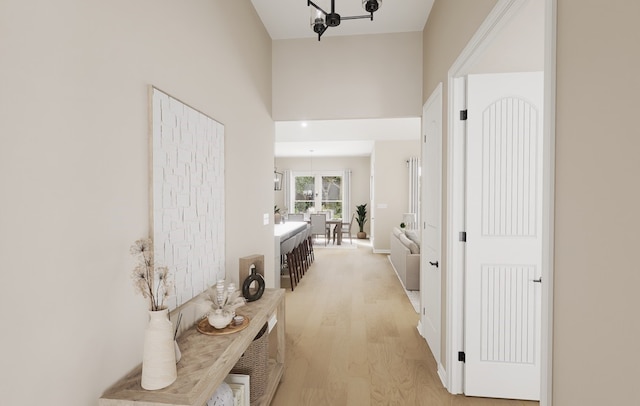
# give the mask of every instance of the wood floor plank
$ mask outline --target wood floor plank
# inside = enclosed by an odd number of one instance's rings
[[[347,405],[351,405],[368,406],[371,404],[370,397],[371,387],[370,383],[367,378],[356,377],[352,377],[348,379],[347,398]]]
[[[425,341],[418,333],[416,328],[419,318],[390,265],[386,255],[373,254],[370,247],[361,246],[357,249],[316,249],[315,261],[295,289],[286,293],[286,369],[271,406],[375,406],[379,405],[422,406],[533,406],[539,403],[507,400],[475,398],[450,395],[440,381],[437,372],[437,365]]]

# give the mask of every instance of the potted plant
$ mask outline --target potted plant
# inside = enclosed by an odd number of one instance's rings
[[[275,224],[279,224],[280,223],[282,218],[281,217],[280,210],[277,205],[274,205],[274,222]]]
[[[357,214],[356,220],[357,220],[359,227],[359,231],[357,234],[357,238],[360,239],[365,239],[366,237],[366,232],[364,232],[364,225],[367,221],[366,216],[367,213],[366,208],[366,204],[364,204],[356,206],[357,210],[356,212]]]

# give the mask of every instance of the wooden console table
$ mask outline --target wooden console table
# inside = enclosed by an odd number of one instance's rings
[[[275,329],[277,344],[275,359],[269,359],[268,368],[268,384],[264,395],[251,406],[268,406],[284,373],[285,335],[285,312],[284,289],[266,289],[261,299],[241,307],[236,311],[250,318],[249,326],[244,330],[228,335],[210,336],[199,333],[194,325],[186,331],[177,339],[182,355],[181,361],[177,364],[177,380],[166,388],[152,391],[144,390],[141,386],[141,365],[136,368],[106,391],[97,403],[102,406],[204,406],[264,325],[275,314],[277,318]]]

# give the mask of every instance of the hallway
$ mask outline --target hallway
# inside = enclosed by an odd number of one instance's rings
[[[314,263],[293,292],[286,291],[286,371],[271,406],[337,406],[396,405],[401,406],[418,405],[441,406],[534,406],[536,402],[473,398],[450,395],[442,385],[436,371],[436,364],[425,341],[418,333],[416,327],[419,318],[408,299],[385,254],[371,254],[371,247],[359,246],[356,250],[316,249]]]

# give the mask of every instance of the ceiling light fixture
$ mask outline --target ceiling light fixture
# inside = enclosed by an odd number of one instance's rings
[[[335,0],[331,0],[331,9],[328,13],[311,0],[307,0],[307,5],[313,7],[310,8],[311,14],[311,26],[314,32],[318,34],[318,41],[320,41],[322,35],[328,27],[336,27],[340,24],[341,20],[348,20],[370,18],[373,22],[373,13],[378,10],[383,0],[362,0],[363,7],[368,14],[366,15],[341,17],[338,13],[335,12]]]

